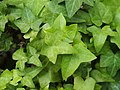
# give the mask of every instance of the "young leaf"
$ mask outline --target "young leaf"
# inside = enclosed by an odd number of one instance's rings
[[[78,10],[82,4],[83,0],[65,0],[66,9],[68,14],[68,17],[71,18]]]
[[[34,54],[36,55],[31,56],[28,62],[28,63],[33,64],[39,67],[42,67],[42,64],[39,58],[39,54]]]
[[[62,76],[64,80],[67,80],[68,77],[72,75],[82,62],[89,62],[95,59],[96,59],[95,55],[91,53],[88,49],[81,44],[77,44],[73,47],[76,49],[76,53],[72,55],[67,55],[63,56],[61,67],[62,72]]]
[[[41,50],[41,54],[47,56],[52,63],[55,64],[56,63],[57,55],[62,54],[72,54],[74,51],[73,47],[69,44],[65,42],[57,42],[56,45],[48,46],[49,45],[44,45],[44,46]]]
[[[35,86],[33,82],[31,77],[30,76],[26,76],[22,78],[24,79],[21,80],[21,83],[25,86],[27,86],[31,88],[35,88]]]
[[[106,40],[108,35],[113,36],[114,36],[114,34],[110,27],[111,26],[105,26],[101,29],[96,27],[97,26],[92,26],[87,29],[87,30],[93,34],[94,41],[94,45],[97,53],[100,52],[100,51],[102,48]]]
[[[16,52],[15,51],[12,57],[14,60],[20,60],[27,61],[27,57],[25,53],[23,52],[23,48],[18,49]]]
[[[13,75],[12,72],[7,69],[1,74],[0,81],[0,89],[2,90],[6,88],[6,84],[9,83],[12,78]]]
[[[96,81],[92,78],[90,77],[85,80],[85,81],[79,76],[78,76],[74,78],[74,89],[77,90],[94,90]]]
[[[120,35],[120,25],[116,27],[116,31],[118,31],[114,34],[116,35],[111,37],[111,42],[114,43],[118,46],[119,49],[120,47],[120,39],[119,41]]]

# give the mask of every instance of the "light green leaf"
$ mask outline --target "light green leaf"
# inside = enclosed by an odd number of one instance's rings
[[[33,29],[35,31],[39,31],[39,28],[42,22],[42,20],[41,19],[38,19],[34,20],[34,21],[31,25],[31,29]]]
[[[21,79],[21,83],[25,86],[27,86],[31,88],[35,88],[35,86],[31,77],[29,76],[24,76],[22,80]]]
[[[38,32],[31,30],[33,31],[30,31],[23,36],[25,39],[29,39],[30,37],[30,42],[34,39],[35,39],[38,33]]]
[[[5,26],[8,21],[7,17],[3,15],[4,16],[0,16],[0,31],[4,31],[5,27]]]
[[[38,77],[40,85],[40,88],[44,90],[45,87],[47,87],[47,90],[50,82],[50,79],[49,72],[47,72],[43,71],[43,73],[42,71]]]
[[[31,68],[26,68],[25,71],[25,76],[30,76],[32,79],[41,72],[43,68],[41,67],[29,67]]]
[[[72,55],[67,55],[63,56],[61,67],[62,72],[62,76],[64,80],[67,80],[68,77],[72,75],[82,62],[89,62],[95,59],[96,59],[95,55],[91,53],[88,49],[81,44],[77,44],[73,47],[76,49],[76,53]]]
[[[100,66],[103,67],[108,67],[108,70],[111,76],[115,76],[117,72],[120,68],[120,52],[117,52],[115,55],[112,51],[110,52],[109,52],[103,55],[101,55],[100,62]]]
[[[119,49],[120,47],[120,39],[119,41],[120,35],[120,25],[116,27],[116,31],[117,31],[115,34],[115,36],[111,37],[111,42],[114,43],[118,46]]]
[[[12,76],[12,72],[7,69],[5,70],[4,71],[1,75],[0,80],[0,89],[3,90],[6,88],[6,84],[9,83],[12,78],[13,74]]]
[[[114,82],[114,79],[106,72],[101,72],[97,70],[92,70],[91,75],[97,82]]]
[[[22,13],[22,10],[21,9],[17,9],[15,8],[14,10],[13,8],[8,16],[8,19],[12,22],[17,19],[21,17]]]
[[[114,32],[111,30],[110,26],[105,26],[101,29],[95,26],[92,26],[87,29],[87,30],[93,34],[94,45],[97,53],[100,52],[106,40],[108,35],[113,36],[114,36]]]
[[[19,27],[19,28],[23,34],[24,33],[25,33],[29,31],[30,27],[25,21],[21,20],[18,20],[14,22],[17,27]]]
[[[19,68],[21,71],[25,69],[25,63],[28,61],[20,60],[16,62],[16,68]]]
[[[88,5],[93,6],[94,4],[94,0],[83,0],[85,4],[86,3]]]
[[[21,19],[17,20],[14,22],[16,26],[20,29],[22,33],[27,33],[28,32],[30,28],[36,31],[39,31],[39,27],[42,22],[42,20],[37,18],[36,16],[35,18],[35,16],[30,9],[26,8],[23,9],[23,10]]]
[[[32,10],[33,14],[37,16],[45,5],[49,0],[26,0],[24,1],[26,6]]]
[[[28,62],[29,64],[33,64],[39,67],[42,67],[42,64],[39,58],[39,54],[34,54],[36,55],[31,56]]]
[[[71,25],[67,27],[66,26],[66,21],[62,14],[60,14],[56,19],[54,22],[54,24],[52,25],[53,26],[43,32],[45,32],[45,42],[48,46],[49,45],[55,44],[60,41],[65,41],[63,40],[70,42],[68,41],[73,41],[74,38],[77,30],[77,25],[75,24]]]
[[[44,46],[41,50],[41,54],[47,56],[52,63],[55,64],[56,63],[57,55],[62,54],[72,54],[74,51],[73,47],[69,44],[65,42],[57,42],[57,43],[51,46],[45,45]]]
[[[18,88],[15,90],[26,90],[23,88]]]
[[[21,81],[22,77],[20,74],[19,70],[15,69],[13,71],[12,69],[13,75],[13,80],[11,81],[10,82],[11,85],[17,86],[19,81]]]
[[[85,80],[85,81],[79,76],[78,76],[74,78],[74,89],[77,90],[94,90],[96,81],[92,78],[90,77]]]
[[[26,58],[27,60],[26,52],[25,54],[23,50],[25,49],[21,48],[17,50],[13,53],[12,59],[13,58],[15,60],[20,60],[27,61]]]
[[[80,6],[82,5],[83,0],[65,0],[66,9],[69,17],[70,19],[78,10],[79,8],[80,10]]]

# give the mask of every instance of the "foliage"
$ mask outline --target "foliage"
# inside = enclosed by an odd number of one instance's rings
[[[120,0],[73,0],[1,0],[0,3],[0,90],[119,90],[120,88],[120,39]]]

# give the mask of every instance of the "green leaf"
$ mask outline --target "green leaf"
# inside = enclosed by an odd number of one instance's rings
[[[103,55],[101,55],[100,62],[100,66],[103,67],[108,67],[108,70],[111,76],[115,76],[117,72],[120,68],[120,63],[119,65],[120,61],[119,58],[120,60],[120,52],[117,52],[115,55],[113,52],[109,52]]]
[[[74,38],[77,30],[77,25],[75,24],[71,25],[67,27],[66,26],[66,21],[62,14],[60,14],[56,19],[54,22],[54,24],[52,25],[53,26],[43,32],[45,32],[45,43],[48,45],[55,44],[60,41],[64,41],[65,40],[66,42],[66,39],[69,43],[69,41],[73,41]]]
[[[79,10],[81,5],[82,5],[83,0],[65,0],[66,9],[68,14],[68,17],[71,18],[78,10],[78,8]]]
[[[94,90],[96,81],[92,78],[91,77],[87,78],[84,82],[83,78],[82,78],[79,76],[78,76],[74,78],[74,89],[77,90]]]
[[[57,55],[62,54],[72,54],[74,51],[73,47],[69,44],[65,42],[57,42],[56,44],[51,46],[45,45],[44,46],[41,50],[41,54],[46,56],[50,59],[48,60],[51,61],[54,65],[56,63]],[[50,55],[50,53],[51,53],[51,54]]]
[[[120,35],[120,26],[117,26],[116,29],[117,33],[116,31],[115,36],[111,37],[111,42],[116,44],[118,47],[119,49],[120,47],[120,39],[119,41]]]
[[[95,48],[97,53],[100,52],[106,40],[108,35],[113,36],[114,36],[114,32],[111,30],[110,26],[105,26],[101,29],[95,26],[92,26],[87,29],[87,30],[93,34],[94,44]]]
[[[33,64],[39,67],[42,67],[42,64],[39,58],[39,54],[36,54],[31,57],[30,58],[28,62],[29,64]]]
[[[21,71],[25,69],[25,63],[28,61],[20,60],[16,62],[16,68],[19,68]]]
[[[7,83],[9,83],[12,78],[13,74],[12,76],[12,72],[7,69],[5,70],[4,71],[1,75],[0,78],[0,89],[2,90],[6,88]]]
[[[26,0],[24,1],[26,6],[32,10],[33,14],[37,16],[45,5],[49,0]]]
[[[115,83],[110,83],[110,90],[119,90],[120,88],[120,82],[113,82]]]
[[[43,71],[43,73],[42,71],[38,77],[40,85],[40,89],[44,89],[45,87],[49,86],[50,80],[49,72],[47,72]],[[48,89],[48,88],[47,87],[47,89]]]
[[[0,17],[0,31],[2,31],[3,32],[5,28],[5,26],[8,21],[7,17],[3,15],[1,16]]]
[[[113,18],[111,10],[110,11],[109,7],[107,7],[101,2],[96,1],[94,7],[92,7],[89,11],[89,15],[90,13],[91,20],[95,25],[100,26],[102,25],[102,21],[103,22],[107,24],[111,23]],[[108,17],[109,17],[109,18],[108,19]]]
[[[62,61],[61,68],[62,72],[62,76],[64,80],[67,80],[68,77],[72,75],[82,62],[89,62],[95,59],[96,59],[95,55],[90,52],[87,48],[80,44],[77,44],[73,47],[76,49],[76,53],[72,55],[64,55]]]
[[[0,50],[3,51],[1,50],[6,51],[8,51],[13,43],[12,42],[13,38],[8,34],[10,33],[2,33],[0,37]]]
[[[97,70],[92,70],[91,75],[97,82],[114,82],[114,79],[106,72],[101,72]]]
[[[43,68],[41,67],[31,67],[29,68],[25,68],[25,76],[29,76],[33,79],[35,77],[41,72]]]
[[[17,20],[14,22],[16,26],[20,29],[22,33],[27,33],[28,32],[30,28],[36,31],[39,31],[39,27],[42,21],[40,20],[42,19],[39,19],[36,17],[35,16],[30,9],[26,8],[25,8],[22,13],[22,18],[18,20]]]
[[[65,6],[61,5],[59,5],[56,3],[55,2],[57,1],[55,0],[55,1],[51,1],[48,3],[46,5],[42,12],[41,11],[40,17],[42,17],[43,21],[50,24],[51,25],[52,25],[54,21],[59,15],[61,13],[65,16],[67,16],[67,14]]]
[[[25,86],[27,86],[31,88],[35,88],[35,86],[31,77],[30,76],[26,76],[22,78],[24,79],[21,80],[21,83]]]
[[[25,49],[21,48],[17,50],[16,50],[13,55],[12,58],[15,60],[20,60],[27,61],[27,59],[26,52],[25,54],[23,50]]]
[[[26,90],[23,88],[18,88],[15,90]]]
[[[13,80],[11,81],[10,82],[11,85],[17,86],[19,81],[21,81],[22,77],[20,74],[20,73],[17,69],[13,69],[15,70],[12,70],[13,74]]]
[[[85,4],[86,3],[87,5],[94,6],[94,0],[83,0]]]

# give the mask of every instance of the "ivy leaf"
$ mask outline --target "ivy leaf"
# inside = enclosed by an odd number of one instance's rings
[[[21,83],[25,86],[27,86],[31,88],[35,88],[35,86],[31,77],[29,76],[24,76],[21,81]]]
[[[16,52],[14,52],[12,58],[15,60],[19,60],[28,61],[26,60],[27,58],[26,53],[24,53],[23,48],[19,48],[21,49],[16,50]]]
[[[109,7],[107,7],[101,2],[96,1],[94,6],[89,10],[89,15],[90,13],[91,20],[95,25],[100,26],[102,25],[102,21],[103,22],[107,24],[111,23],[113,18],[111,10],[110,11]],[[109,17],[109,18],[108,19],[108,17]]]
[[[44,31],[45,33],[45,43],[48,45],[56,44],[57,42],[62,41],[68,41],[68,43],[74,42],[73,41],[73,40],[75,36],[77,29],[77,25],[75,24],[68,26],[66,26],[66,21],[62,14],[60,14],[56,19],[54,22],[54,24],[48,29]]]
[[[94,0],[83,0],[85,4],[86,3],[87,5],[94,6]]]
[[[84,82],[83,78],[82,78],[79,76],[78,76],[74,78],[74,89],[77,90],[94,90],[96,81],[92,78],[91,77],[87,78]]]
[[[52,25],[54,21],[59,15],[61,13],[65,16],[67,16],[67,14],[65,6],[61,5],[56,4],[58,3],[54,3],[57,1],[55,0],[56,1],[51,1],[46,4],[45,7],[42,12],[41,11],[40,17],[42,17],[43,21],[50,24],[51,25]]]
[[[22,17],[22,18],[18,20],[17,20],[14,22],[16,26],[20,29],[22,33],[24,33],[28,32],[30,28],[36,31],[39,31],[39,27],[42,22],[41,19],[36,18],[35,16],[30,9],[26,8],[23,10]]]
[[[9,83],[12,78],[13,74],[12,76],[12,72],[7,69],[1,74],[0,81],[0,89],[2,90],[6,88],[6,84]]]
[[[3,15],[0,15],[0,31],[2,31],[3,32],[5,28],[5,26],[8,21],[7,17]]]
[[[65,42],[60,42],[56,43],[56,44],[51,46],[45,45],[44,46],[41,50],[41,54],[46,56],[50,59],[48,60],[51,61],[54,65],[56,63],[57,55],[60,54],[72,54],[74,51],[73,47],[69,44]],[[50,55],[50,53],[51,53],[51,54]]]
[[[92,70],[91,75],[97,82],[114,82],[114,79],[106,72],[101,72],[97,70]]]
[[[31,56],[28,62],[28,63],[33,64],[39,67],[42,67],[42,64],[39,58],[39,54],[34,54],[36,55]]]
[[[71,18],[78,10],[82,4],[83,0],[65,0],[66,9],[68,14],[68,17]]]
[[[14,60],[18,60],[16,64],[16,68],[19,68],[20,70],[24,70],[25,66],[25,64],[28,60],[27,56],[26,55],[23,51],[23,48],[18,49],[15,53],[14,53],[12,57]]]
[[[120,57],[120,52],[117,52],[115,55],[112,51],[110,52],[109,52],[103,55],[101,55],[100,62],[100,66],[103,67],[108,67],[108,70],[111,76],[115,76],[117,72],[120,68],[120,59],[119,61]]]
[[[37,16],[45,5],[49,0],[25,0],[24,2],[26,6],[32,10],[33,14]]]
[[[72,75],[82,62],[89,62],[95,59],[96,59],[95,55],[91,53],[88,49],[81,44],[77,44],[73,47],[76,49],[76,53],[72,55],[67,55],[63,56],[61,67],[62,72],[62,76],[64,80],[67,80],[68,77]]]
[[[116,29],[117,32],[114,34],[116,35],[111,37],[111,42],[116,44],[118,47],[119,49],[120,47],[120,39],[119,41],[120,35],[120,26],[117,26]]]
[[[114,36],[114,32],[111,30],[110,26],[105,26],[101,29],[96,27],[97,26],[92,26],[87,29],[87,30],[93,34],[94,44],[95,48],[97,53],[100,52],[100,51],[102,48],[106,40],[108,35],[113,36]]]
[[[30,76],[32,79],[36,76],[41,72],[43,68],[41,67],[31,67],[29,68],[25,68],[24,72],[25,70],[25,76]]]
[[[49,87],[50,79],[49,72],[47,72],[43,71],[43,73],[42,71],[38,77],[41,88],[39,89],[44,89],[44,88]],[[47,89],[48,89],[49,88],[47,88]]]
[[[22,77],[19,73],[20,73],[19,70],[15,69],[13,71],[12,69],[13,75],[13,80],[11,81],[10,82],[11,85],[17,86],[19,81],[21,81]]]

